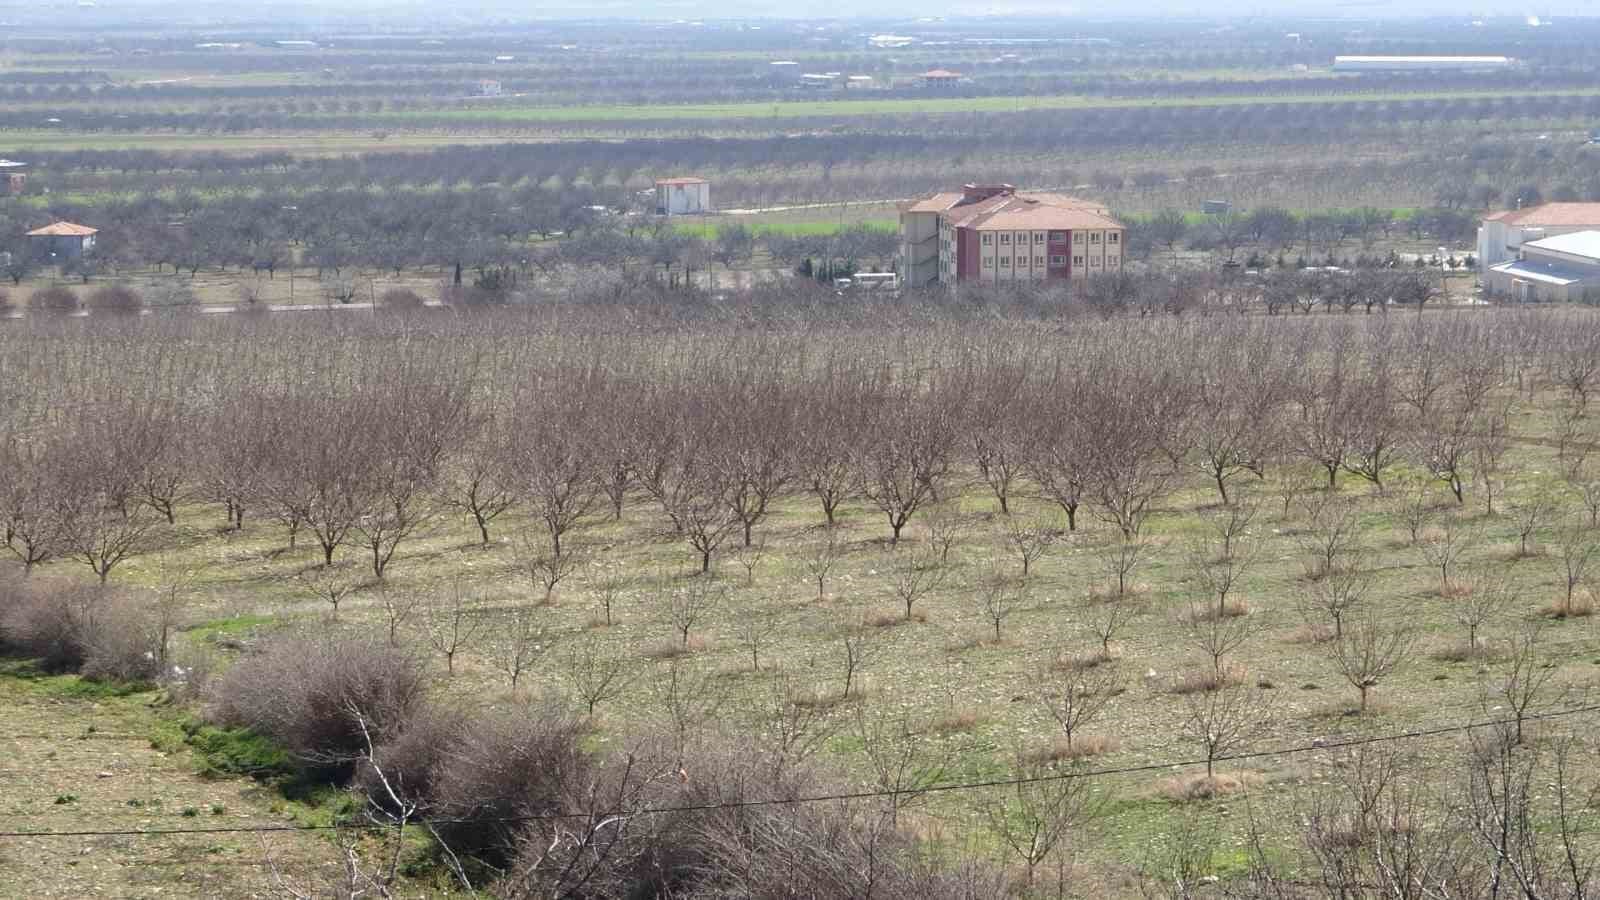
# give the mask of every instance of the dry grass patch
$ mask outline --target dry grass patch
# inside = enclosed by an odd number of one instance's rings
[[[873,628],[884,628],[913,623],[927,623],[926,614],[920,611],[915,611],[908,617],[898,610],[874,609],[864,614],[862,621],[865,626]]]
[[[1474,588],[1470,583],[1459,582],[1442,585],[1436,594],[1443,599],[1457,600],[1469,597],[1473,594]]]
[[[1541,610],[1542,615],[1549,618],[1560,620],[1572,618],[1584,618],[1593,615],[1594,609],[1593,598],[1587,595],[1574,595],[1570,601],[1558,600],[1544,606]]]
[[[1457,641],[1434,650],[1430,655],[1435,660],[1445,662],[1454,662],[1485,661],[1495,659],[1497,654],[1493,647],[1487,643],[1480,641],[1477,645],[1472,645],[1465,641]]]
[[[1110,753],[1120,748],[1120,742],[1113,738],[1094,735],[1077,737],[1070,745],[1064,737],[1058,737],[1048,746],[1031,752],[1026,756],[1030,762],[1045,763],[1080,760]]]
[[[1295,644],[1318,644],[1325,643],[1334,639],[1335,635],[1334,629],[1330,626],[1322,624],[1306,624],[1297,629],[1289,636],[1288,641]]]
[[[1149,583],[1139,582],[1128,586],[1126,590],[1119,593],[1114,585],[1104,585],[1090,588],[1088,592],[1088,599],[1094,603],[1113,602],[1135,598],[1148,594],[1151,589]]]
[[[936,733],[943,734],[970,732],[988,720],[988,716],[975,707],[968,706],[954,708],[932,721],[929,725],[930,730]]]
[[[709,642],[704,637],[691,637],[687,642],[676,640],[669,640],[651,646],[642,651],[642,655],[646,658],[659,661],[679,658],[702,652],[710,648]]]
[[[1262,784],[1264,780],[1261,774],[1250,772],[1177,776],[1162,780],[1156,784],[1156,793],[1163,798],[1176,803],[1199,801],[1234,795]]]
[[[1059,652],[1054,656],[1049,667],[1051,671],[1059,672],[1088,670],[1114,663],[1120,656],[1119,649],[1114,645],[1109,649],[1098,647],[1091,651],[1076,654]]]
[[[1220,670],[1207,669],[1185,673],[1174,682],[1171,689],[1173,693],[1181,695],[1219,690],[1225,687],[1235,686],[1244,683],[1247,673],[1245,667],[1235,664],[1224,665]]]
[[[1251,610],[1249,604],[1241,599],[1229,599],[1219,606],[1211,603],[1198,604],[1189,611],[1184,618],[1191,622],[1204,622],[1222,619],[1237,618],[1249,615]]]

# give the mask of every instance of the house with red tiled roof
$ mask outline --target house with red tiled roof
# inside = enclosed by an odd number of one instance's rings
[[[942,193],[906,206],[900,211],[902,283],[914,287],[972,281],[989,283],[1080,279],[1122,269],[1124,227],[1101,203],[1054,193],[1019,192],[1010,184],[984,185],[968,184],[959,192]]]
[[[97,229],[64,221],[59,221],[26,233],[32,251],[41,258],[56,261],[81,257],[93,248]]]
[[[1480,273],[1486,277],[1491,267],[1518,259],[1522,244],[1576,232],[1600,229],[1600,203],[1570,202],[1552,202],[1518,209],[1495,212],[1484,217],[1477,235],[1477,255]]]

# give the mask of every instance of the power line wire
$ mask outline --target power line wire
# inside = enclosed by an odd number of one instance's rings
[[[872,790],[788,798],[775,798],[582,813],[555,813],[469,819],[416,819],[416,824],[509,824],[561,820],[668,814],[859,800],[936,793],[944,793],[1142,773],[1169,769],[1335,750],[1448,735],[1520,722],[1551,720],[1600,711],[1600,704],[1522,716],[1464,723],[1332,741],[1322,741],[1213,757],[1173,760],[1120,767],[1061,772],[1027,777],[953,783],[908,790]],[[378,823],[348,823],[324,824],[295,824],[209,828],[166,828],[118,830],[20,831],[0,831],[0,838],[149,836],[328,831],[356,827],[385,827]]]

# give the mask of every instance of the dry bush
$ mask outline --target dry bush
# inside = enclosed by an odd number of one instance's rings
[[[594,762],[579,746],[585,730],[580,720],[550,701],[541,701],[530,707],[515,706],[481,714],[461,728],[457,737],[431,770],[437,837],[456,854],[503,866],[514,857],[522,825],[509,819],[563,812],[571,789],[581,789],[592,773]]]
[[[1263,783],[1263,779],[1258,773],[1198,774],[1172,777],[1158,782],[1156,789],[1158,795],[1170,801],[1179,803],[1206,800],[1236,794]]]
[[[1466,641],[1455,641],[1433,651],[1430,655],[1433,659],[1444,662],[1492,661],[1498,655],[1496,650],[1488,644],[1481,641],[1476,644],[1470,644]]]
[[[382,743],[401,733],[423,702],[426,688],[425,663],[421,658],[379,640],[363,637],[292,634],[279,635],[260,651],[243,659],[212,686],[209,716],[220,724],[249,727],[270,738],[315,770],[337,780],[348,775],[356,759],[369,750],[369,742]]]
[[[669,660],[685,657],[708,650],[712,646],[709,640],[700,636],[694,636],[684,641],[673,639],[665,640],[647,647],[641,652],[644,657],[653,660]]]
[[[145,301],[138,292],[124,285],[107,285],[97,289],[90,294],[86,305],[97,313],[136,314],[145,308]]]
[[[1239,685],[1245,682],[1247,673],[1244,667],[1236,664],[1227,664],[1219,670],[1212,669],[1198,670],[1186,673],[1174,682],[1171,689],[1174,694],[1182,695],[1214,691],[1224,688]]]
[[[9,585],[0,592],[0,651],[34,659],[43,670],[51,672],[77,672],[92,680],[150,681],[159,676],[157,631],[154,616],[137,598],[100,587],[67,581],[37,580]]]
[[[355,772],[354,787],[377,808],[396,813],[395,798],[420,810],[430,809],[435,794],[437,779],[454,752],[456,743],[469,725],[464,711],[439,704],[429,704],[421,707],[403,722],[398,733],[375,747],[371,756],[360,761]]]

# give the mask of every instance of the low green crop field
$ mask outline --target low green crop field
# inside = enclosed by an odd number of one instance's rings
[[[746,221],[747,217],[722,217],[714,221],[676,224],[673,228],[679,233],[713,241],[723,229],[745,225],[755,235],[778,234],[793,236],[832,235],[845,228],[858,227],[882,231],[893,231],[898,229],[898,223],[895,219],[872,218],[857,220],[841,224],[837,221]]]

